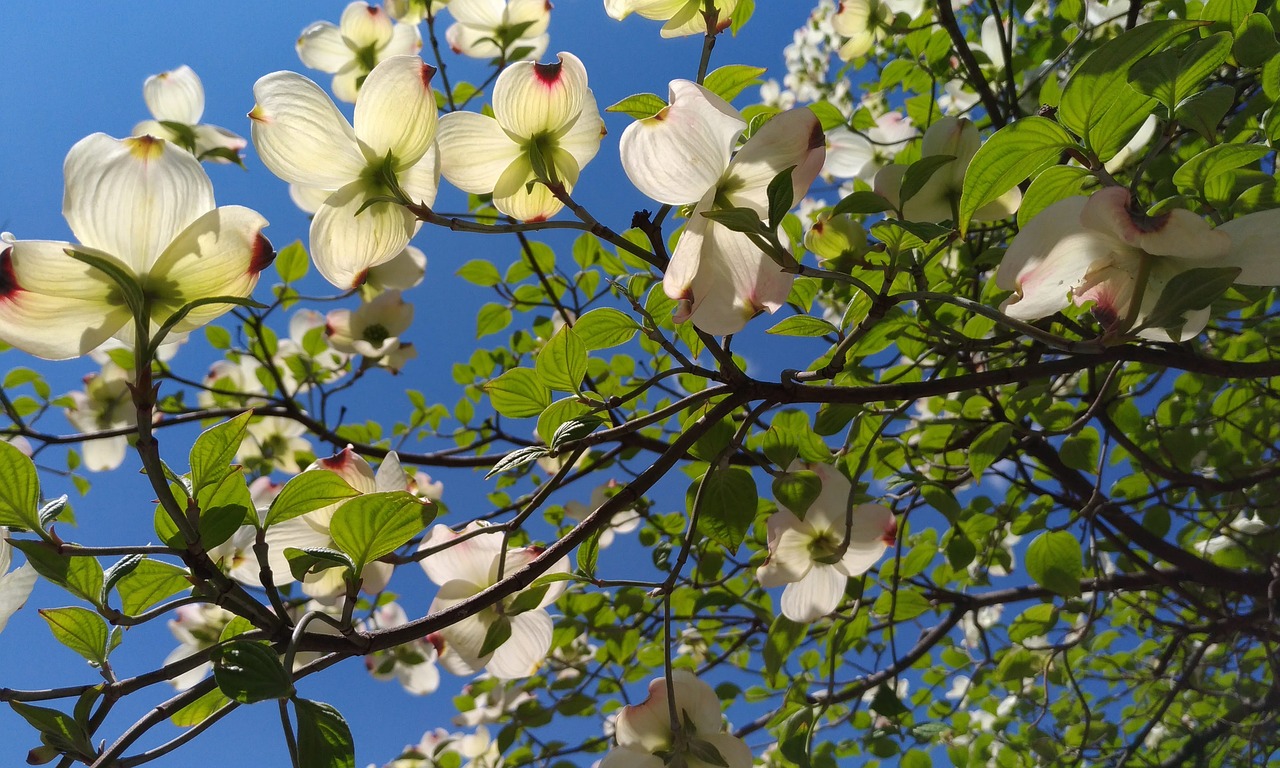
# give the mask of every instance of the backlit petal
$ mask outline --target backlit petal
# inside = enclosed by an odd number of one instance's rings
[[[426,557],[420,563],[428,578],[439,586],[453,580],[463,580],[479,586],[476,591],[490,585],[490,575],[501,551],[502,535],[499,531],[477,535]],[[459,538],[459,534],[453,532],[443,525],[435,525],[418,549],[435,548]],[[469,525],[464,532],[470,532],[483,526]]]
[[[312,24],[303,30],[296,43],[296,50],[302,63],[309,68],[328,73],[335,73],[347,66],[354,60],[354,53],[343,37],[337,26],[327,21],[320,21]]]
[[[341,33],[353,49],[371,48],[378,50],[384,47],[391,39],[393,32],[393,23],[389,15],[380,6],[372,6],[358,0],[349,4],[344,10],[339,22]]]
[[[466,192],[484,194],[493,192],[501,175],[521,154],[521,149],[502,129],[496,120],[488,116],[467,112],[454,112],[440,118],[438,142],[440,153],[441,172],[449,182]]]
[[[801,581],[787,585],[783,592],[781,606],[782,614],[793,621],[804,623],[812,622],[832,612],[838,606],[847,583],[847,577],[832,565],[816,564]]]
[[[1217,231],[1228,235],[1231,243],[1230,250],[1217,266],[1239,267],[1242,271],[1236,279],[1237,284],[1263,286],[1280,285],[1280,208],[1253,213],[1237,218],[1218,227]]]
[[[394,157],[396,170],[414,165],[423,156],[436,137],[437,108],[430,82],[435,70],[416,56],[403,55],[389,58],[380,63],[366,79],[356,104],[354,122],[356,136],[363,144],[371,165],[389,155]]]
[[[319,272],[334,285],[344,290],[357,286],[369,268],[389,261],[405,247],[416,230],[418,220],[402,206],[388,201],[366,206],[365,182],[356,181],[340,189],[328,198],[312,220],[310,231],[311,256]]]
[[[726,335],[740,331],[751,318],[763,311],[774,312],[785,303],[794,276],[784,272],[745,235],[718,224],[713,224],[708,228],[698,271],[690,286],[693,298],[691,319],[698,328],[714,335]]]
[[[761,213],[767,209],[766,189],[777,174],[789,167],[795,167],[792,173],[793,200],[798,201],[803,197],[821,169],[825,158],[825,138],[819,121],[812,111],[806,108],[796,108],[778,115],[759,129],[735,156],[728,169],[728,175],[743,186],[730,195],[736,204],[741,205],[750,199]]]
[[[4,629],[12,615],[24,605],[32,590],[37,577],[36,570],[29,564],[25,564],[11,573],[0,575],[0,632]]]
[[[365,168],[365,161],[358,149],[353,129],[320,87],[305,77],[291,72],[277,72],[262,77],[255,83],[254,92],[257,103],[250,115],[252,121],[251,136],[262,161],[274,174],[290,183],[336,189],[356,179]]]
[[[558,133],[571,126],[578,116],[588,92],[587,74],[580,60],[571,53],[563,52],[557,55],[557,62],[550,64],[536,64],[532,62],[519,62],[505,69],[495,82],[492,104],[495,117],[504,129],[515,136],[529,138],[541,133]]]
[[[148,77],[144,84],[144,100],[153,116],[158,120],[177,122],[192,125],[199,123],[203,113],[205,102],[203,87],[199,78],[190,67],[184,65],[176,69]]]
[[[498,679],[518,679],[532,675],[547,657],[552,642],[553,622],[544,610],[531,610],[511,617],[511,637],[496,649],[486,665],[486,670]]]

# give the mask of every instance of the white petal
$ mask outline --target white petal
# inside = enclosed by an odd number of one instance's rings
[[[816,564],[801,581],[790,584],[784,589],[781,604],[782,614],[793,621],[804,623],[812,622],[832,612],[839,604],[847,583],[847,577],[831,565]]]
[[[874,161],[876,149],[866,137],[854,133],[841,125],[826,132],[827,150],[822,173],[839,178],[862,178],[863,170]]]
[[[470,112],[454,112],[440,118],[438,141],[442,175],[451,183],[464,191],[476,194],[485,194],[493,192],[501,175],[522,153],[519,145],[510,138],[494,118]]]
[[[294,184],[289,184],[289,191],[290,198],[304,213],[314,214],[335,190],[325,188]]]
[[[358,0],[349,4],[344,10],[339,22],[340,31],[354,50],[366,48],[381,49],[390,41],[393,33],[393,23],[390,17],[381,7],[372,6]]]
[[[422,39],[416,24],[408,23],[400,23],[394,25],[391,39],[381,51],[382,57],[389,57],[406,54],[418,54],[422,48]]]
[[[33,588],[37,575],[33,567],[29,564],[25,564],[19,568],[8,574],[0,575],[0,632],[4,629],[8,621],[26,602]]]
[[[99,346],[132,318],[125,305],[109,301],[118,290],[106,275],[67,255],[66,250],[77,247],[67,243],[40,241],[19,241],[0,251],[0,339],[31,354],[48,359],[65,359],[82,355]],[[103,258],[112,259],[108,255],[81,248]]]
[[[439,585],[455,580],[463,580],[479,586],[476,591],[490,585],[490,576],[501,550],[502,537],[500,532],[478,535],[429,556],[419,563],[430,580]],[[460,535],[450,531],[445,525],[435,525],[418,549],[432,548],[457,539]],[[468,526],[464,533],[477,529],[472,526]]]
[[[503,23],[503,16],[506,5],[505,0],[452,0],[448,8],[451,15],[459,23],[483,28],[494,29]]]
[[[492,102],[495,117],[503,128],[514,136],[531,138],[541,133],[559,134],[577,119],[588,92],[587,74],[580,60],[571,53],[563,52],[557,55],[557,62],[552,64],[516,63],[504,70],[495,83]]]
[[[846,553],[837,567],[847,576],[856,576],[866,572],[879,560],[889,545],[893,543],[896,530],[896,519],[892,511],[882,505],[870,504],[862,504],[854,507],[852,513],[852,525],[849,531]],[[843,533],[843,523],[838,531]]]
[[[498,679],[519,679],[534,674],[547,656],[552,642],[553,622],[544,610],[536,609],[511,617],[511,636],[496,649],[486,665],[486,670]]]
[[[629,179],[644,194],[659,202],[675,205],[685,204],[699,199],[714,186],[728,166],[734,143],[747,125],[729,104],[703,87],[686,80],[674,80],[669,87],[670,103],[655,116],[634,122],[624,130],[619,147],[623,166]]]
[[[252,122],[251,135],[262,161],[274,174],[290,183],[336,189],[358,178],[365,168],[365,160],[358,150],[355,135],[350,125],[319,86],[306,78],[291,72],[276,72],[260,78],[254,85],[256,105],[250,115]]]
[[[753,764],[753,756],[751,750],[743,740],[729,733],[700,733],[699,737],[716,748],[728,768],[750,768]],[[691,760],[689,764],[690,768],[695,768],[695,762],[711,768],[710,764],[703,761]]]
[[[433,205],[438,191],[441,172],[440,161],[441,155],[436,144],[432,144],[420,160],[414,165],[399,172],[397,178],[401,188],[412,201],[429,207]],[[416,222],[415,227],[420,226],[420,222]]]
[[[1178,257],[1188,259],[1217,260],[1226,256],[1231,247],[1229,235],[1220,230],[1213,230],[1204,219],[1186,209],[1176,209],[1157,217],[1143,219],[1135,216],[1129,208],[1131,201],[1127,190],[1120,187],[1107,187],[1093,194],[1081,213],[1081,221],[1085,226],[1114,236],[1127,244],[1154,255]]]
[[[188,66],[184,65],[176,69],[148,77],[144,84],[144,99],[152,115],[158,120],[168,121],[194,125],[200,122],[204,108],[204,91],[199,77]]]
[[[188,224],[214,207],[212,184],[195,157],[166,142],[146,136],[117,140],[100,133],[84,138],[69,151],[64,165],[65,187],[63,210],[68,223],[81,244],[104,251],[130,266],[135,274],[145,273],[161,253]]]
[[[1242,216],[1218,227],[1217,231],[1227,234],[1231,243],[1230,252],[1222,259],[1221,266],[1240,267],[1242,271],[1235,281],[1240,284],[1263,286],[1280,285],[1280,209],[1271,209]]]
[[[388,58],[376,66],[365,81],[355,108],[355,134],[365,147],[370,165],[390,155],[395,159],[395,171],[418,163],[434,140],[437,121],[437,108],[430,82],[435,70],[416,56],[403,55]]]
[[[403,249],[416,231],[417,219],[402,206],[388,201],[365,206],[367,196],[364,181],[354,181],[331,195],[313,218],[310,230],[311,256],[319,272],[334,285],[345,290],[359,285],[369,268],[389,261]]]
[[[712,224],[711,220],[702,215],[703,211],[710,210],[713,203],[715,190],[713,188],[708,190],[692,211],[690,218],[673,249],[669,263],[664,275],[663,288],[668,297],[677,301],[694,301],[694,296],[691,287],[700,267],[705,243],[709,228]]]
[[[397,664],[396,675],[398,680],[408,693],[415,695],[424,695],[435,692],[439,686],[440,678],[439,672],[435,664],[429,661],[411,665]]]
[[[578,169],[582,169],[595,157],[606,131],[604,123],[600,116],[595,98],[592,92],[588,89],[578,118],[569,131],[558,140],[559,148],[570,154],[575,161]]]
[[[122,464],[126,455],[128,444],[127,438],[123,436],[114,437],[88,441],[81,448],[82,457],[86,470],[97,472],[114,470]]]
[[[355,55],[343,37],[337,26],[329,22],[320,21],[312,24],[303,31],[296,43],[296,50],[303,64],[309,68],[328,73],[335,73],[352,63]]]
[[[792,166],[793,202],[802,199],[822,167],[825,157],[825,137],[815,113],[806,108],[796,108],[776,116],[757,131],[734,158],[728,169],[728,175],[741,183],[742,188],[732,192],[731,197],[737,205],[744,205],[748,199],[753,202],[759,213],[767,210],[767,186],[778,173]]]
[[[563,208],[563,203],[556,198],[545,184],[538,183],[527,155],[522,154],[501,174],[493,191],[493,203],[498,210],[521,221],[540,221],[548,218]],[[572,180],[561,179],[568,191],[572,189],[572,181],[576,181],[576,172]]]
[[[697,273],[688,288],[692,294],[691,321],[699,328],[716,336],[739,332],[751,318],[764,311],[774,312],[784,304],[790,291],[793,275],[785,273],[744,234],[713,223],[707,230]]]
[[[637,748],[619,746],[611,750],[600,762],[598,768],[664,768],[665,764],[661,758],[650,752]]]
[[[508,27],[517,27],[521,25],[528,25],[521,34],[521,39],[535,38],[544,35],[547,31],[549,24],[552,5],[548,0],[508,0],[506,11],[506,23]]]
[[[996,285],[1004,290],[1016,290],[1015,295],[1001,309],[1009,316],[1020,319],[1034,319],[1050,315],[1069,306],[1071,291],[1082,283],[1086,274],[1099,262],[1109,258],[1119,242],[1098,232],[1086,230],[1080,221],[1087,198],[1073,197],[1053,204],[1034,217],[1016,236],[1006,252],[996,274]]]
[[[495,58],[501,55],[502,51],[493,41],[493,32],[487,28],[477,28],[459,23],[451,25],[446,31],[445,38],[453,52],[475,58],[488,59]]]

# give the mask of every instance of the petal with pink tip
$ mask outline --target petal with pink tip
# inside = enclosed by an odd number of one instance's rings
[[[698,200],[714,187],[730,164],[730,157],[736,140],[747,125],[728,103],[701,86],[686,80],[674,80],[669,85],[670,103],[655,116],[634,122],[624,130],[619,147],[623,166],[628,178],[643,194],[662,203],[679,205]]]
[[[897,529],[896,518],[891,510],[881,505],[871,504],[862,504],[854,507],[852,511],[852,525],[849,530],[846,552],[836,567],[846,576],[856,576],[866,572],[880,559],[894,538]],[[843,524],[838,531],[843,532]]]
[[[542,133],[559,134],[571,126],[580,113],[588,91],[587,74],[580,60],[571,53],[563,52],[557,55],[557,62],[550,64],[538,64],[531,62],[520,62],[512,65],[502,72],[494,86],[492,105],[495,117],[501,126],[512,135],[529,139]]]
[[[393,33],[393,23],[389,15],[380,6],[371,6],[364,2],[357,0],[346,7],[339,21],[339,27],[343,36],[354,50],[369,48],[376,50],[382,49],[391,40]]]
[[[502,175],[522,154],[520,146],[510,138],[495,119],[484,115],[466,112],[454,112],[440,118],[438,141],[442,174],[451,183],[464,191],[476,194],[493,193]]]
[[[391,260],[406,246],[416,230],[418,222],[403,206],[389,202],[379,202],[366,206],[365,181],[354,181],[331,195],[313,218],[310,230],[311,256],[319,272],[334,285],[345,290],[359,285],[368,269]]]
[[[1006,252],[996,274],[996,285],[1004,290],[1015,290],[1015,295],[1002,306],[1002,311],[1017,319],[1036,319],[1050,315],[1069,306],[1071,292],[1083,283],[1086,275],[1098,264],[1106,262],[1117,248],[1126,248],[1117,238],[1086,229],[1080,219],[1088,200],[1082,197],[1072,197],[1053,204],[1032,219],[1017,235]]]
[[[376,66],[365,81],[355,107],[354,130],[370,165],[381,161],[389,155],[394,158],[394,170],[410,167],[419,161],[434,141],[437,123],[437,108],[430,82],[435,70],[416,56],[404,55],[388,58]]]
[[[190,67],[184,65],[176,69],[148,77],[144,84],[144,100],[153,116],[158,120],[177,122],[192,125],[199,123],[204,111],[205,99],[203,88],[199,78]]]
[[[785,273],[744,234],[713,223],[706,232],[697,273],[688,288],[692,294],[691,319],[698,328],[715,335],[726,335],[740,331],[750,319],[763,311],[773,312],[783,305],[789,293],[793,275]]]
[[[252,121],[251,136],[263,163],[277,176],[290,183],[336,189],[358,178],[365,168],[365,160],[358,150],[354,131],[321,88],[308,79],[292,72],[276,72],[260,78],[254,85],[256,105],[250,115]]]
[[[137,274],[145,273],[165,249],[186,226],[214,207],[212,184],[195,157],[166,142],[147,136],[117,140],[100,133],[82,139],[69,151],[64,166],[65,185],[63,212],[72,231],[83,245],[112,254]]]
[[[545,34],[549,26],[550,16],[552,5],[548,0],[509,0],[506,10],[506,25],[511,28],[527,25],[521,33],[521,39],[540,37]]]
[[[793,201],[798,201],[803,197],[821,169],[825,158],[825,138],[819,121],[812,111],[806,108],[797,108],[778,115],[756,131],[731,162],[727,174],[729,178],[736,180],[739,186],[731,190],[731,199],[738,205],[746,205],[748,200],[759,213],[767,210],[767,186],[783,170],[794,166],[792,173]]]
[[[1120,187],[1108,187],[1093,193],[1081,213],[1081,221],[1087,228],[1109,234],[1129,245],[1154,255],[1179,257],[1190,259],[1222,259],[1231,248],[1230,238],[1220,230],[1213,230],[1206,221],[1190,211],[1179,209],[1154,217],[1147,217],[1130,209],[1131,199],[1127,189]]]

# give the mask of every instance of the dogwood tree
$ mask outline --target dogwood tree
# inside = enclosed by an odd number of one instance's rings
[[[818,766],[1262,765],[1280,751],[1280,393],[1280,203],[1274,149],[1280,138],[1280,10],[1265,0],[1021,0],[1014,2],[819,0],[784,51],[785,72],[753,40],[768,11],[751,0],[608,0],[552,6],[544,0],[357,0],[300,30],[297,71],[260,72],[239,128],[208,125],[202,80],[186,65],[147,79],[133,136],[94,133],[67,149],[63,214],[75,241],[46,239],[14,219],[0,244],[0,328],[8,371],[0,388],[0,630],[47,624],[44,646],[5,649],[0,685],[7,758],[111,768],[159,763],[203,740],[238,741],[232,712],[251,708],[271,720],[292,766],[337,768],[371,760],[400,768]],[[703,41],[678,78],[611,69],[608,48],[568,51],[556,45],[560,25],[642,37],[655,58],[684,37]],[[244,162],[311,217],[309,232],[279,231],[248,205],[218,204],[206,165]],[[425,728],[391,740],[348,725],[351,691],[323,681],[361,663],[390,706],[414,708]],[[424,280],[491,292],[483,305],[449,304],[450,323],[425,323],[414,305]],[[79,356],[93,361],[82,390],[56,394],[46,378]],[[129,493],[101,493],[96,479],[125,465],[144,471]],[[80,536],[76,516],[119,519],[118,538]],[[9,669],[35,662],[47,686],[12,685]],[[452,371],[452,385],[420,386],[424,368]],[[592,175],[627,192],[593,198]],[[257,746],[240,742],[234,760],[258,765]]]

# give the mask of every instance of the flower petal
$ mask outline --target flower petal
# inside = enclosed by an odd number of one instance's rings
[[[335,286],[346,290],[360,284],[369,268],[389,261],[403,249],[416,231],[418,222],[403,206],[389,202],[377,202],[366,207],[365,182],[356,181],[343,187],[329,197],[313,218],[310,229],[311,256],[319,272]]]
[[[323,90],[312,81],[295,73],[282,71],[266,75],[254,83],[256,105],[250,113],[252,121],[251,136],[263,163],[277,176],[290,183],[332,189],[336,189],[358,178],[365,168],[365,161],[358,149],[354,131]]]
[[[856,576],[866,572],[880,559],[889,545],[893,543],[897,528],[896,518],[889,508],[875,504],[862,504],[854,507],[852,511],[852,525],[849,530],[846,552],[836,568],[848,576]]]
[[[1265,286],[1280,285],[1280,208],[1253,213],[1237,218],[1218,227],[1217,231],[1228,235],[1231,243],[1230,249],[1219,265],[1238,267],[1242,270],[1235,283],[1246,285]]]
[[[836,610],[844,593],[848,578],[833,565],[815,564],[806,576],[798,582],[787,585],[783,592],[781,603],[782,614],[790,620],[803,623],[812,622]]]
[[[205,100],[203,88],[199,78],[190,67],[184,65],[176,69],[148,77],[144,84],[144,100],[153,116],[158,120],[177,122],[192,125],[199,123],[204,111]]]
[[[437,122],[437,107],[430,81],[436,70],[416,56],[402,55],[388,58],[376,66],[365,81],[355,107],[354,122],[356,136],[363,144],[370,166],[390,155],[395,158],[395,171],[412,166],[420,160],[434,141]]]
[[[505,69],[495,83],[492,102],[495,117],[501,126],[512,135],[528,139],[543,133],[559,134],[572,125],[582,110],[583,101],[588,96],[588,82],[585,68],[577,57],[570,53],[557,53],[557,62],[550,64],[536,64],[532,62],[519,62]]]
[[[113,302],[112,297],[119,291],[106,275],[69,256],[66,250],[75,248],[112,261],[112,256],[67,243],[44,241],[18,241],[0,251],[0,339],[31,354],[47,359],[66,359],[82,355],[99,346],[131,319],[131,312],[122,304]]]
[[[784,304],[790,291],[793,275],[785,273],[744,234],[713,223],[707,230],[697,273],[688,288],[692,294],[691,319],[695,326],[714,335],[725,335],[739,332],[751,318],[764,311],[774,312]]]
[[[64,166],[65,186],[63,213],[81,244],[109,253],[129,266],[135,274],[144,274],[164,250],[187,225],[214,207],[212,184],[195,157],[166,142],[147,136],[118,140],[100,133],[83,138],[69,151]]]
[[[592,91],[588,89],[578,118],[566,134],[559,139],[558,146],[574,158],[578,169],[584,168],[596,155],[606,131],[604,123],[600,116],[595,98]]]
[[[376,50],[383,48],[391,39],[393,32],[393,23],[389,15],[380,6],[371,6],[364,2],[358,0],[346,6],[339,22],[339,26],[343,36],[354,50],[369,48]]]
[[[1050,315],[1071,305],[1070,293],[1083,282],[1084,278],[1095,265],[1108,259],[1117,247],[1125,247],[1119,241],[1100,232],[1085,229],[1081,222],[1081,214],[1087,202],[1085,197],[1072,197],[1053,204],[1032,219],[1016,236],[1006,252],[996,274],[996,285],[1004,290],[1014,290],[1016,294],[1002,306],[1002,311],[1016,319],[1036,319]]]
[[[546,658],[552,642],[553,626],[550,616],[543,610],[531,610],[511,617],[511,636],[495,650],[485,667],[490,674],[499,679],[520,679],[534,674]]]
[[[452,112],[440,118],[438,138],[441,172],[450,183],[464,191],[476,194],[485,194],[493,192],[502,174],[522,153],[518,144],[510,138],[494,118],[470,112]]]
[[[1108,187],[1093,193],[1081,213],[1081,221],[1085,227],[1109,234],[1129,245],[1153,255],[1205,260],[1224,258],[1231,248],[1230,236],[1219,229],[1214,231],[1202,217],[1184,209],[1177,209],[1156,217],[1137,216],[1130,209],[1131,199],[1127,189],[1120,187]]]
[[[793,202],[802,199],[822,167],[825,157],[825,138],[819,120],[809,108],[796,108],[778,115],[756,131],[731,162],[727,175],[741,184],[741,188],[731,191],[730,198],[738,205],[743,205],[750,201],[759,213],[767,210],[767,186],[777,174],[792,166]]]
[[[297,41],[295,47],[300,60],[306,67],[328,73],[335,73],[354,62],[355,54],[343,37],[338,27],[328,21],[318,21],[304,29]]]
[[[33,588],[37,575],[33,567],[29,564],[25,564],[11,573],[0,575],[0,632],[4,629],[12,615],[25,604]]]
[[[439,585],[455,580],[461,580],[477,585],[476,591],[490,585],[490,576],[501,550],[502,535],[499,531],[486,534],[479,534],[433,554],[420,561],[421,566],[430,580]],[[435,525],[419,546],[419,550],[437,547],[457,539],[460,535],[443,525]],[[469,533],[484,526],[467,525],[463,533]]]
[[[662,203],[679,205],[698,200],[714,186],[729,165],[731,153],[737,138],[746,127],[746,123],[728,103],[701,86],[686,80],[674,80],[669,85],[670,103],[655,116],[634,122],[624,130],[619,147],[623,166],[628,178],[643,194]]]

